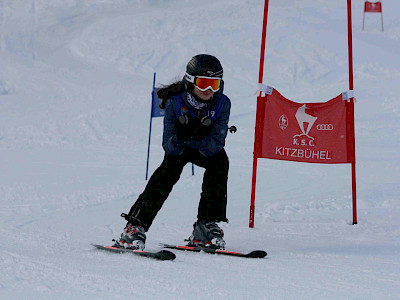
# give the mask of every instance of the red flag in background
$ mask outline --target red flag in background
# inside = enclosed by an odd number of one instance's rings
[[[376,2],[373,2],[365,1],[363,16],[363,25],[362,29],[364,30],[365,26],[365,13],[380,13],[381,15],[381,23],[382,31],[384,31],[383,20],[382,4],[380,1]]]
[[[372,2],[366,1],[365,4],[364,8],[364,12],[369,12],[374,13],[372,12],[378,13],[382,13],[382,6],[381,2]]]
[[[271,95],[267,95],[258,99],[260,111],[258,113],[256,119],[256,142],[254,155],[258,158],[265,158],[312,163],[324,163],[331,164],[351,162],[351,155],[349,155],[346,123],[346,102],[342,100],[344,96],[340,95],[326,102],[312,103],[297,103],[285,98],[276,90],[270,89]]]

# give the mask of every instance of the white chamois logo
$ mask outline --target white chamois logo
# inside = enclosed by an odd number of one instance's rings
[[[306,108],[307,110],[306,104],[305,104],[299,108],[296,113],[295,116],[296,119],[302,132],[301,134],[293,136],[295,137],[293,138],[297,138],[305,135],[306,136],[312,140],[314,140],[314,138],[308,135],[312,127],[318,118],[313,116],[306,113]]]

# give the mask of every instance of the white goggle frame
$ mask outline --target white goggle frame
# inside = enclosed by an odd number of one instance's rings
[[[223,80],[219,77],[215,77],[199,76],[195,76],[191,75],[186,72],[185,75],[185,79],[191,83],[193,83],[194,85],[195,79],[196,78],[213,79]],[[208,86],[208,87],[204,89],[200,88],[196,85],[197,88],[201,91],[205,91],[209,89],[210,89],[214,92],[217,92],[220,88],[219,86],[218,89],[214,90],[211,86]]]

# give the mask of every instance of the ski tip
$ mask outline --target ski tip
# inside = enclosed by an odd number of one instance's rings
[[[249,253],[249,257],[256,258],[263,258],[267,256],[267,252],[262,250],[255,250]]]
[[[160,250],[157,254],[160,260],[173,260],[177,257],[176,256],[173,252],[166,250]]]

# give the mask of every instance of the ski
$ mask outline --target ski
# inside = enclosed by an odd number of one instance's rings
[[[255,250],[248,253],[244,253],[225,250],[210,248],[189,246],[177,245],[161,244],[163,248],[172,249],[185,251],[198,252],[203,252],[213,254],[232,256],[250,258],[264,258],[268,253],[262,250]]]
[[[130,253],[135,255],[154,259],[159,260],[174,260],[176,257],[174,253],[170,251],[164,250],[159,251],[157,252],[153,252],[137,250],[128,249],[115,247],[113,246],[107,246],[94,244],[90,244],[93,246],[98,249],[116,253]]]

